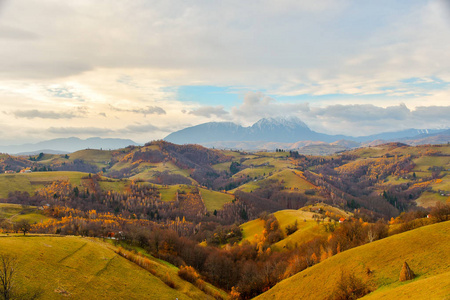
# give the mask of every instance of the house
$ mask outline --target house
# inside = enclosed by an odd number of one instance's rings
[[[19,172],[22,173],[30,173],[33,172],[29,169],[23,169]]]
[[[12,170],[7,170],[3,173],[7,174],[16,173]]]
[[[346,219],[342,217],[342,218],[339,219],[339,223],[344,223],[342,222],[346,221]]]

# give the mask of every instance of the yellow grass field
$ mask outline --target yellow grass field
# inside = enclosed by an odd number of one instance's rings
[[[239,227],[242,229],[242,239],[241,243],[245,240],[250,241],[248,242],[253,242],[256,240],[255,235],[261,235],[263,230],[264,230],[264,221],[260,219],[256,219],[249,222],[243,224]]]
[[[396,235],[340,253],[281,282],[267,292],[261,295],[255,299],[326,299],[330,297],[337,286],[341,272],[351,273],[377,289],[366,297],[370,299],[382,299],[386,294],[387,296],[383,299],[423,299],[415,293],[420,289],[420,295],[425,295],[428,290],[427,299],[445,299],[450,296],[449,281],[447,275],[450,271],[450,244],[448,240],[450,233],[450,221],[434,224]],[[406,261],[417,276],[414,280],[400,283],[399,276],[402,265]],[[369,275],[366,273],[368,267],[373,272]],[[395,295],[393,298],[388,295]]]
[[[172,266],[168,267],[156,262],[156,276],[117,254],[113,250],[113,246],[95,239],[76,237],[29,236],[25,237],[13,236],[15,237],[0,237],[0,254],[15,254],[18,259],[16,286],[22,292],[41,292],[39,299],[60,299],[64,298],[77,299],[213,299],[191,284],[179,278],[177,274],[178,269]],[[168,275],[175,284],[176,289],[170,288],[157,277],[159,272],[163,272]]]

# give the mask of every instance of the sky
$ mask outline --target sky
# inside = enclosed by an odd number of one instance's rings
[[[0,145],[20,144],[62,137],[99,137],[128,138],[140,143],[163,138],[171,132],[202,123],[214,121],[226,121],[248,126],[264,117],[297,116],[312,129],[324,133],[358,136],[410,128],[450,128],[450,0],[377,0],[334,0],[312,1],[307,0],[157,1],[120,1],[0,0]]]

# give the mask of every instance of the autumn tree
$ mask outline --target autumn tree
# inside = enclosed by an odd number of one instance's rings
[[[23,219],[16,223],[16,227],[18,231],[22,231],[24,235],[25,236],[27,232],[29,232],[31,228],[31,225],[28,220],[24,219]]]

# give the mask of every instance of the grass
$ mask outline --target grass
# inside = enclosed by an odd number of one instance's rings
[[[243,224],[239,227],[242,229],[242,242],[245,240],[252,242],[256,241],[255,235],[261,235],[263,230],[264,230],[264,221],[260,219],[256,219],[249,222]]]
[[[33,206],[24,206],[16,204],[0,203],[0,219],[7,219],[12,222],[17,222],[23,220],[27,220],[31,223],[37,223],[41,222],[46,221],[50,218],[42,214],[42,212],[37,208]]]
[[[175,201],[176,199],[176,194],[178,190],[182,190],[188,187],[185,185],[172,185],[170,186],[165,186],[167,187],[159,186],[160,195],[161,197],[161,201],[167,201],[165,202]]]
[[[122,192],[126,190],[130,185],[130,181],[126,180],[114,180],[112,181],[100,181],[98,182],[100,186],[103,191],[109,191]]]
[[[428,298],[441,294],[448,295],[448,280],[446,276],[450,271],[450,259],[448,255],[450,248],[448,241],[450,234],[450,221],[423,227],[374,242],[340,253],[281,282],[267,292],[261,295],[255,299],[291,299],[295,298],[308,299],[326,299],[330,297],[337,285],[341,271],[348,273],[352,272],[361,279],[379,288],[367,297],[373,299],[380,299],[382,294],[396,293],[396,297],[389,297],[385,299],[399,299],[422,298],[415,295],[416,291],[420,290],[422,294],[428,292]],[[399,283],[399,273],[405,260],[417,276],[413,281],[403,283]],[[367,267],[372,271],[372,276],[366,273]],[[430,288],[419,286],[423,283],[429,284]],[[433,278],[438,279],[437,283],[433,282]]]
[[[428,171],[428,168],[434,166],[441,166],[449,170],[450,166],[450,156],[423,156],[413,160],[416,165],[414,169],[414,171]]]
[[[438,193],[435,193],[426,191],[417,199],[416,200],[417,205],[423,207],[434,207],[436,204],[436,202],[446,203],[446,202],[449,197],[447,196],[442,196]]]
[[[249,182],[231,191],[241,190],[245,192],[250,192],[259,188],[267,180],[275,180],[282,183],[285,189],[296,190],[303,191],[309,189],[315,189],[316,187],[305,179],[302,172],[290,169],[285,169],[269,176],[270,170],[274,169],[272,168],[269,170],[263,169],[265,168],[246,169],[234,175],[235,176],[241,175],[245,175],[245,171],[250,170],[246,173],[249,173],[251,178],[267,175],[267,177],[263,179],[254,179]]]
[[[223,205],[234,200],[234,196],[231,194],[223,193],[206,189],[200,188],[202,198],[206,207],[209,212],[213,212],[214,210],[218,210],[222,209]]]
[[[17,286],[22,292],[29,291],[39,291],[43,294],[38,299],[60,299],[65,296],[76,299],[209,299],[213,298],[176,276],[176,269],[170,272],[169,268],[158,265],[161,270],[166,271],[175,283],[177,289],[170,288],[154,275],[115,253],[112,246],[94,239],[70,237],[33,236],[23,237],[1,237],[0,254],[12,253],[18,257],[17,279]]]
[[[228,171],[229,173],[230,169],[231,162],[223,162],[225,163],[221,163],[210,166],[215,170],[219,172],[224,171]]]
[[[42,188],[46,185],[54,181],[59,180],[68,180],[73,184],[71,185],[81,186],[82,177],[86,176],[87,174],[82,172],[62,171],[55,172],[42,172],[7,174],[0,174],[0,197],[4,198],[8,197],[9,192],[20,191],[27,192],[34,195],[35,190]]]
[[[380,299],[430,299],[430,300],[434,299],[438,300],[450,298],[450,272],[441,274],[420,280],[419,279],[409,283],[399,284],[392,288],[388,289],[381,289],[362,298],[366,300],[373,299],[373,300]]]
[[[298,210],[283,210],[274,213],[279,223],[281,229],[285,234],[285,228],[289,225],[293,225],[297,219],[298,229],[297,231],[274,245],[278,249],[284,248],[288,245],[295,245],[295,243],[300,244],[311,240],[322,235],[326,234],[323,228],[314,221],[313,220],[313,212]],[[255,235],[261,236],[264,229],[264,221],[260,219],[258,219],[242,224],[241,226],[243,237],[242,241],[246,240],[250,242],[256,241]]]
[[[313,220],[313,212],[298,210],[284,210],[273,213],[278,221],[281,229],[285,234],[285,228],[290,225],[292,225],[297,221],[298,230],[284,239],[273,245],[277,248],[281,249],[291,245],[300,244],[313,240],[314,238],[322,236],[327,234],[322,226],[318,225],[316,221]]]
[[[283,184],[286,189],[296,189],[301,190],[314,189],[317,187],[316,186],[307,181],[303,176],[303,172],[298,171],[294,170],[287,169],[273,175],[268,178],[270,179],[274,179],[281,182],[283,181]]]

